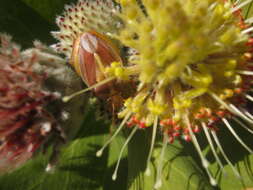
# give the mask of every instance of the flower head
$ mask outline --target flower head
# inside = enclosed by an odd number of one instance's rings
[[[246,111],[247,98],[253,100],[249,94],[250,88],[249,82],[252,78],[252,68],[250,64],[252,60],[252,40],[250,32],[252,29],[244,22],[239,9],[247,3],[235,5],[227,1],[197,1],[193,0],[187,1],[156,1],[142,0],[142,7],[135,1],[119,1],[122,8],[120,15],[123,25],[117,38],[121,43],[137,51],[129,65],[121,68],[126,75],[138,77],[138,90],[136,94],[125,101],[124,109],[119,113],[119,117],[129,118],[128,125],[136,125],[140,128],[153,127],[153,134],[148,163],[151,157],[155,139],[158,128],[162,130],[165,139],[172,143],[176,137],[182,136],[186,141],[192,141],[198,152],[212,184],[217,184],[208,170],[208,162],[201,152],[199,144],[195,134],[203,129],[217,161],[223,169],[223,167],[213,145],[210,133],[225,158],[238,176],[238,173],[231,164],[221,146],[215,132],[219,127],[218,122],[223,122],[229,130],[243,147],[252,153],[252,149],[243,142],[233,129],[228,120],[232,118],[239,123],[242,127],[247,128],[237,117],[239,117],[247,122],[252,123],[252,115]],[[156,188],[161,185],[160,177],[162,165],[158,169]],[[129,72],[135,65],[135,72]]]
[[[148,126],[152,125],[157,117],[165,124],[167,119],[171,120],[184,128],[188,122],[185,118],[189,118],[190,125],[198,125],[201,121],[205,121],[219,117],[219,112],[226,109],[212,96],[214,95],[223,101],[229,101],[237,103],[239,100],[249,88],[247,84],[249,78],[244,71],[252,69],[247,64],[251,58],[250,47],[245,44],[250,40],[248,33],[243,32],[244,28],[237,26],[241,21],[239,17],[232,12],[233,7],[229,2],[219,1],[187,1],[187,3],[180,1],[172,1],[168,2],[162,1],[155,2],[151,1],[143,1],[145,12],[141,9],[137,3],[128,1],[123,3],[121,16],[125,24],[118,37],[122,43],[137,50],[139,56],[133,63],[138,66],[139,87],[139,91],[136,96],[126,101],[125,105],[126,109],[133,113]]]
[[[0,38],[0,113],[0,137],[1,141],[0,152],[0,172],[7,171],[18,166],[28,160],[43,142],[48,138],[56,124],[56,121],[50,113],[46,111],[45,106],[49,103],[59,98],[58,93],[53,93],[45,89],[44,88],[43,84],[46,78],[46,74],[39,74],[34,71],[34,64],[38,61],[38,57],[35,53],[30,56],[25,56],[25,55],[16,44],[12,43],[10,37],[6,35],[1,35]]]
[[[162,132],[165,147],[168,142],[172,143],[176,137],[181,137],[187,141],[192,141],[198,152],[204,168],[209,176],[211,184],[216,185],[215,180],[208,169],[209,163],[202,153],[195,133],[203,129],[217,162],[223,167],[214,147],[214,143],[237,175],[238,173],[227,157],[217,137],[216,132],[222,121],[229,130],[243,147],[251,153],[253,152],[235,132],[228,120],[233,119],[252,134],[252,130],[248,128],[244,122],[253,123],[253,116],[246,110],[246,102],[253,99],[250,95],[250,84],[253,74],[251,62],[253,41],[251,34],[252,28],[243,19],[240,8],[251,2],[250,0],[242,3],[235,4],[230,1],[222,0],[169,0],[144,0],[140,1],[132,0],[118,0],[120,11],[112,11],[113,17],[106,18],[109,22],[113,18],[119,18],[120,27],[109,27],[105,30],[99,27],[89,27],[95,23],[78,24],[81,18],[85,16],[85,20],[90,20],[92,16],[86,16],[84,9],[95,10],[87,3],[84,8],[82,0],[66,12],[65,16],[59,24],[61,31],[58,36],[65,34],[65,28],[71,38],[68,43],[66,56],[69,56],[71,51],[75,53],[73,47],[79,33],[86,32],[91,29],[103,34],[114,38],[119,41],[122,47],[127,47],[129,51],[121,55],[123,60],[113,60],[111,64],[103,65],[98,59],[97,64],[102,67],[102,73],[105,77],[96,84],[94,88],[103,85],[112,79],[119,81],[134,81],[135,92],[130,94],[126,99],[118,116],[123,119],[115,133],[96,155],[100,156],[105,148],[126,124],[130,126],[135,126],[126,141],[120,153],[119,160],[125,147],[138,129],[152,127],[153,132],[147,166],[151,158],[158,130]],[[159,188],[161,184],[162,162],[158,168],[157,181],[154,188]],[[59,47],[66,44],[64,37],[57,37],[60,41]],[[102,17],[98,15],[95,22],[99,24]],[[117,177],[118,161],[113,180]],[[75,26],[78,30],[72,30],[70,26]],[[67,18],[70,22],[65,27]],[[95,50],[92,56],[97,57]],[[86,44],[92,45],[87,39]],[[126,92],[119,89],[118,93]],[[97,6],[100,10],[104,6]],[[72,20],[67,17],[71,14]],[[74,14],[78,15],[75,20]]]
[[[183,1],[174,0],[170,1],[160,0],[156,1],[150,0],[142,0],[143,8],[135,1],[127,1],[123,0],[119,2],[122,7],[120,15],[123,22],[123,26],[117,38],[125,45],[134,49],[138,52],[131,65],[135,65],[139,82],[138,91],[136,96],[128,98],[125,103],[125,108],[118,116],[134,115],[128,124],[143,127],[154,126],[153,138],[155,138],[158,124],[163,132],[165,138],[172,142],[176,137],[181,136],[187,141],[191,140],[200,154],[203,165],[206,169],[212,184],[217,184],[208,170],[208,162],[201,152],[195,133],[203,129],[209,141],[210,137],[209,132],[213,134],[216,141],[215,131],[218,127],[217,123],[222,121],[242,145],[251,153],[253,152],[236,134],[227,119],[232,117],[242,124],[236,116],[252,124],[252,116],[245,109],[245,103],[252,98],[249,94],[250,88],[249,82],[252,78],[253,73],[251,64],[252,58],[252,40],[249,27],[244,21],[241,15],[240,8],[247,3],[235,5],[229,1],[215,0],[199,1],[195,0]],[[156,188],[161,184],[158,178]],[[222,149],[219,144],[217,140],[217,146]],[[216,159],[220,163],[219,158]]]

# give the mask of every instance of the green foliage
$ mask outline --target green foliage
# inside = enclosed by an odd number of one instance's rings
[[[109,150],[105,151],[101,158],[96,157],[96,152],[103,144],[104,140],[108,138],[108,129],[103,121],[95,121],[89,118],[94,117],[94,110],[92,110],[85,115],[85,122],[75,136],[73,141],[69,142],[63,149],[56,167],[52,172],[44,172],[47,165],[51,151],[49,151],[45,154],[40,153],[32,160],[31,160],[22,167],[10,173],[3,175],[0,179],[0,189],[9,190],[42,190],[46,189],[55,190],[68,190],[73,189],[78,190],[91,189],[97,190],[104,189],[106,190],[119,189],[126,190],[127,168],[127,161],[125,157],[123,157],[119,178],[114,183],[111,178],[111,175],[115,166],[115,162],[121,146],[124,141],[122,138],[117,138],[113,143]]]
[[[1,0],[0,13],[0,32],[11,34],[16,42],[21,44],[24,47],[31,47],[33,40],[38,39],[45,43],[52,43],[53,39],[49,33],[55,26],[47,21],[42,17],[36,11],[29,7],[23,2],[18,0],[14,0],[10,1]]]
[[[22,2],[23,2],[28,6],[33,9],[42,17],[50,23],[54,24],[56,14],[60,14],[61,13],[64,6],[64,4],[68,3],[68,4],[72,1],[66,0],[40,0],[39,4],[37,0],[18,0]]]
[[[84,122],[74,138],[63,149],[56,168],[52,173],[46,173],[45,168],[49,159],[50,151],[45,155],[40,153],[33,159],[17,170],[0,177],[0,190],[7,190],[101,190],[124,190],[128,189],[135,190],[152,190],[156,172],[153,166],[153,175],[148,177],[144,175],[145,163],[149,146],[147,139],[150,136],[149,131],[142,131],[137,133],[129,146],[128,157],[124,156],[121,162],[117,181],[112,181],[111,176],[113,172],[120,149],[124,142],[123,138],[118,137],[100,159],[95,156],[96,152],[110,135],[109,124],[96,119],[93,108],[84,117]],[[211,187],[208,182],[208,178],[201,166],[200,161],[191,143],[179,142],[168,146],[166,153],[166,165],[163,172],[164,176],[163,178],[164,186],[160,189],[165,190],[173,189],[178,190],[213,190],[217,189],[228,190],[241,190],[247,187],[253,187],[253,155],[249,155],[231,136],[227,135],[229,132],[224,130],[219,134],[222,138],[222,144],[232,162],[241,173],[242,179],[236,178],[228,165],[225,165],[226,175],[221,172],[212,156],[204,138],[200,138],[202,148],[211,161],[212,172],[215,173],[219,181],[219,187]],[[61,13],[65,3],[70,3],[66,0],[0,0],[0,32],[10,33],[16,42],[20,43],[24,47],[28,47],[32,45],[33,40],[38,39],[47,44],[51,44],[54,41],[49,32],[56,29],[54,22],[56,15]],[[160,148],[159,144],[154,153],[152,164],[154,166],[159,163]],[[252,138],[248,133],[240,132],[248,144],[252,146]],[[246,15],[252,15],[253,6],[252,3],[244,10]]]

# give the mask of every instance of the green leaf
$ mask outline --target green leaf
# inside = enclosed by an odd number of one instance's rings
[[[111,177],[115,166],[115,160],[124,141],[122,138],[115,139],[109,149],[105,150],[104,154],[100,158],[96,157],[96,153],[103,144],[105,140],[109,138],[108,134],[105,134],[108,130],[104,122],[94,120],[94,115],[93,110],[87,113],[86,117],[86,121],[78,133],[74,141],[72,141],[63,149],[56,167],[55,170],[49,173],[45,171],[49,158],[50,154],[44,155],[40,153],[35,159],[31,160],[22,167],[8,174],[6,174],[0,177],[0,189],[9,190],[43,190],[47,189],[54,190],[70,190],[68,189],[82,190],[87,189],[98,190],[103,189],[108,190],[117,189],[126,190],[127,178],[127,163],[125,158],[123,158],[119,172],[119,178],[113,182]]]
[[[54,41],[49,32],[54,29],[54,26],[43,18],[35,11],[19,0],[13,0],[9,1],[1,1],[0,12],[1,12],[0,17],[0,33],[7,33],[13,36],[15,41],[20,44],[21,44],[23,48],[31,47],[34,40],[37,39],[45,43],[51,44]]]
[[[222,146],[228,157],[235,166],[241,175],[240,180],[236,175],[228,164],[222,157],[222,156],[218,150],[216,150],[220,157],[224,166],[224,172],[221,171],[212,153],[207,140],[203,133],[198,135],[198,141],[201,146],[203,153],[210,162],[210,169],[212,174],[216,179],[218,184],[217,188],[210,185],[208,177],[203,168],[197,152],[192,143],[187,143],[183,141],[176,141],[172,144],[169,144],[166,150],[164,161],[165,165],[163,169],[163,185],[160,190],[175,189],[215,189],[219,188],[223,190],[229,190],[233,187],[233,190],[242,190],[253,186],[253,155],[249,154],[226,128],[221,125],[221,129],[217,133]],[[149,147],[151,137],[150,136],[151,131],[145,130],[147,131],[141,131],[136,134],[129,145],[128,157],[129,163],[129,186],[131,190],[140,190],[153,189],[154,185],[156,181],[157,169],[159,167],[161,151],[161,145],[158,144],[154,151],[152,163],[152,176],[145,176],[146,163]],[[232,121],[231,123],[237,134],[241,137],[244,142],[252,148],[252,135]]]
[[[57,14],[61,14],[64,6],[65,4],[69,4],[72,2],[76,2],[76,0],[39,0],[41,1],[35,0],[20,0],[36,11],[39,14],[46,20],[51,23],[53,23],[55,22],[55,18]]]
[[[246,189],[246,187],[253,187],[253,155],[246,151],[242,146],[232,135],[228,130],[224,128],[218,132],[218,136],[220,140],[222,146],[226,154],[232,163],[238,171],[241,177],[242,178],[238,178],[233,171],[228,163],[223,159],[222,160],[224,166],[224,171],[222,172],[219,167],[217,163],[213,160],[211,168],[212,172],[216,174],[216,178],[218,178],[219,186],[222,190],[229,190],[232,186],[236,190]],[[232,125],[237,134],[251,149],[253,148],[252,143],[252,135],[243,129],[242,127],[235,123],[231,122]],[[207,151],[207,155],[211,156],[211,150]],[[218,155],[222,158],[221,154]]]
[[[225,168],[227,174],[222,174],[222,176],[220,172],[219,181],[219,182],[221,189],[228,190],[232,187],[235,189],[244,189],[248,188],[253,187],[253,166],[252,168],[253,162],[253,155],[246,155],[248,156],[244,156],[242,160],[241,160],[235,164],[237,169],[239,172],[241,176],[241,179],[238,179],[233,172],[230,166],[227,165]]]
[[[209,185],[207,176],[203,172],[200,165],[192,159],[192,157],[185,152],[183,146],[177,142],[168,146],[165,153],[164,160],[163,175],[162,179],[163,183],[160,189],[161,190],[175,189],[200,190],[210,190],[215,189]],[[159,167],[161,151],[161,146],[159,145],[155,148],[152,161],[151,168],[151,176],[145,176],[146,163],[149,147],[150,131],[142,131],[137,133],[132,141],[129,145],[129,185],[131,190],[152,190],[156,181],[157,169]]]
[[[18,190],[31,189],[41,190],[44,189],[50,189],[54,190],[63,189],[81,189],[85,188],[90,189],[98,189],[101,187],[103,180],[103,176],[101,175],[106,167],[106,159],[99,159],[95,157],[95,152],[98,147],[99,142],[102,138],[102,136],[98,137],[92,137],[81,140],[76,140],[73,142],[64,150],[57,167],[57,168],[53,173],[49,173],[45,172],[45,169],[47,161],[43,157],[42,155],[18,170],[14,172],[4,176],[0,178],[1,186],[0,184],[1,189],[11,190],[12,189]]]

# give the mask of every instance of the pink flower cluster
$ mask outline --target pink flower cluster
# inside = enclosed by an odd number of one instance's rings
[[[37,60],[36,54],[29,57],[22,56],[22,52],[18,46],[10,42],[11,38],[5,35],[1,35],[0,38],[0,143],[1,141],[0,150],[0,171],[7,171],[21,164],[31,157],[36,149],[45,141],[55,125],[55,120],[45,109],[45,107],[48,103],[57,98],[55,94],[47,91],[43,89],[43,83],[46,79],[46,75],[38,74],[33,71],[33,67]]]

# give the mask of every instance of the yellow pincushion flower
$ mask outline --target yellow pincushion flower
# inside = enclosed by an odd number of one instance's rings
[[[193,141],[213,185],[217,184],[208,170],[208,162],[201,152],[200,147],[194,133],[203,128],[209,140],[210,133],[216,137],[214,130],[217,123],[222,121],[242,145],[252,154],[252,151],[236,134],[226,118],[231,117],[241,124],[241,122],[234,116],[238,116],[250,123],[253,123],[251,115],[245,115],[244,106],[247,99],[252,98],[248,93],[250,89],[248,82],[253,74],[249,63],[252,57],[251,48],[248,42],[252,41],[250,32],[252,28],[247,27],[242,18],[239,8],[250,2],[234,5],[231,1],[215,0],[169,0],[142,0],[142,6],[136,1],[118,0],[122,8],[119,15],[123,22],[123,26],[116,38],[123,44],[137,51],[134,61],[130,63],[129,69],[135,66],[136,72],[128,77],[134,76],[138,78],[138,89],[137,94],[127,100],[124,108],[118,117],[126,117],[130,115],[135,118],[129,121],[130,125],[137,125],[141,128],[153,125],[153,141],[154,141],[159,125],[163,131],[165,137],[171,142],[178,136],[182,135],[184,139]],[[148,163],[150,159],[154,143],[152,141]],[[162,185],[158,176],[156,187]],[[221,166],[219,158],[215,158]],[[128,67],[124,67],[126,74]],[[222,149],[217,141],[218,148]],[[213,150],[216,157],[217,153]]]
[[[97,16],[95,24],[92,29],[116,39],[120,44],[119,48],[123,47],[127,48],[127,52],[121,53],[122,60],[113,62],[102,71],[105,79],[94,85],[94,88],[107,82],[116,79],[119,85],[125,81],[133,84],[134,91],[128,95],[118,116],[123,119],[115,133],[96,154],[100,156],[105,148],[126,124],[130,126],[135,126],[126,141],[119,156],[119,161],[124,149],[137,130],[141,128],[152,127],[153,134],[147,164],[150,161],[158,131],[162,131],[164,147],[177,137],[181,137],[187,141],[192,141],[200,156],[203,166],[206,170],[212,185],[216,185],[216,181],[208,169],[209,163],[202,153],[195,133],[203,129],[215,158],[218,164],[223,167],[214,147],[214,143],[237,176],[237,171],[228,159],[216,135],[216,130],[221,122],[225,125],[243,147],[253,154],[253,152],[235,132],[229,122],[230,117],[253,134],[244,122],[253,124],[253,116],[246,109],[247,100],[253,100],[250,94],[250,84],[253,74],[251,62],[253,41],[252,34],[253,28],[244,21],[240,8],[252,2],[252,0],[234,3],[228,0],[120,0],[116,1],[121,8],[111,12],[112,18],[108,18],[112,25],[99,26],[102,13]],[[61,31],[55,36],[60,39],[60,47],[67,46],[66,56],[70,56],[72,44],[77,36],[71,29],[64,27],[64,24],[73,24],[78,22],[63,22],[74,13],[68,10],[65,16],[59,24]],[[157,180],[154,187],[158,189],[161,185],[162,161],[158,169]],[[83,14],[87,20],[91,19],[90,15],[86,15],[79,10],[86,9],[79,0],[78,9],[78,20]],[[77,24],[78,33],[85,32],[91,26]],[[72,36],[71,43],[59,36],[67,33]],[[112,179],[117,178],[118,162]],[[116,93],[122,94],[127,91],[117,89]],[[247,21],[250,25],[252,19]],[[119,27],[114,27],[116,22]],[[146,173],[149,174],[149,168]]]
[[[162,105],[168,108],[160,111],[158,115],[159,119],[166,119],[168,115],[185,125],[184,117],[186,108],[191,113],[188,117],[194,122],[194,114],[203,107],[207,108],[211,108],[214,112],[220,109],[219,103],[211,97],[213,93],[223,100],[230,98],[236,97],[234,90],[238,88],[242,88],[243,80],[242,71],[247,69],[247,65],[242,65],[246,61],[244,55],[249,48],[245,44],[249,38],[248,34],[243,32],[238,26],[240,18],[231,13],[232,3],[221,1],[201,1],[191,0],[189,1],[142,1],[146,11],[143,11],[135,1],[128,1],[123,3],[121,17],[124,21],[124,27],[117,38],[125,45],[137,50],[139,58],[134,62],[139,68],[138,79],[139,77],[139,92],[145,91],[149,93],[141,106],[146,107],[146,113],[141,114],[145,119],[150,113],[150,101],[158,105]]]

